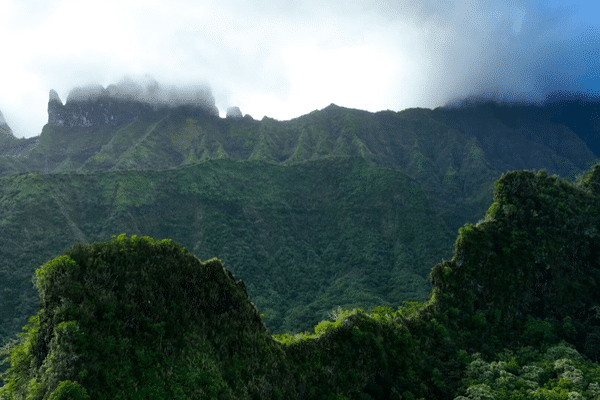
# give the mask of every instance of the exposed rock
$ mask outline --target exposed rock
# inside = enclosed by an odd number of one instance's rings
[[[139,119],[144,120],[163,117],[166,113],[166,107],[158,108],[150,104],[139,102],[122,100],[113,98],[106,96],[98,96],[91,99],[83,100],[72,100],[63,105],[56,101],[49,102],[48,109],[48,124],[53,126],[78,127],[89,127],[101,125],[118,125],[130,122]],[[80,97],[76,96],[73,98],[77,99]]]
[[[53,102],[56,101],[60,103],[61,105],[63,104],[57,92],[53,89],[51,89],[49,93],[49,102]]]
[[[186,107],[186,114],[218,116],[218,111],[209,88],[192,86],[184,89],[163,89],[156,84],[143,88],[137,84],[127,81],[116,85],[109,85],[106,89],[99,85],[75,88],[71,90],[64,106],[55,90],[50,91],[48,107],[48,124],[54,126],[77,127],[89,127],[101,125],[118,125],[138,120],[152,120],[162,118],[173,108]]]
[[[11,129],[6,122],[6,121],[4,118],[2,113],[0,111],[0,137],[3,137],[4,135],[13,136],[13,134]]]
[[[48,111],[48,124],[54,126],[64,126],[65,122],[65,115],[63,115],[62,111],[64,108],[63,104],[58,94],[55,90],[51,89],[49,95],[49,99],[47,111]]]
[[[226,118],[242,118],[242,113],[238,106],[234,106],[236,107],[231,107],[227,109]]]

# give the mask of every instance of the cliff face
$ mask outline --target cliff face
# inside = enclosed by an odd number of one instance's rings
[[[186,107],[187,114],[194,115],[210,115],[218,117],[218,110],[210,100],[202,99],[190,99],[186,101],[177,98],[169,99],[143,96],[135,93],[126,95],[115,91],[110,86],[106,89],[101,87],[88,90],[75,89],[70,92],[67,102],[63,104],[56,91],[51,90],[49,94],[48,113],[48,125],[56,127],[94,127],[104,125],[120,125],[138,120],[149,121],[161,119],[167,115],[172,108],[179,107]]]
[[[12,136],[13,134],[11,129],[6,122],[2,113],[0,111],[0,137],[8,136]]]
[[[133,121],[143,116],[158,114],[164,114],[166,107],[162,106],[159,112],[159,107],[133,101],[126,101],[112,98],[106,95],[89,100],[73,100],[64,105],[63,104],[55,91],[51,89],[48,107],[48,124],[57,127],[92,127],[100,125],[118,125]]]

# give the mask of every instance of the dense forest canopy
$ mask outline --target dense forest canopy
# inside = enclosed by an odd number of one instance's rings
[[[216,259],[203,263],[183,247],[168,240],[119,236],[111,242],[75,246],[35,271],[34,282],[40,294],[40,311],[31,317],[20,339],[7,344],[2,351],[10,356],[11,368],[1,376],[7,384],[0,392],[6,398],[110,398],[127,396],[151,398],[191,398],[207,395],[217,398],[467,398],[485,395],[499,398],[598,396],[600,371],[596,363],[600,357],[600,322],[598,316],[599,244],[600,164],[580,177],[577,186],[543,172],[518,171],[505,174],[495,183],[494,200],[483,222],[464,225],[455,243],[453,259],[434,265],[429,276],[434,286],[428,301],[394,309],[379,306],[370,310],[339,310],[332,321],[322,321],[313,331],[293,338],[288,335],[269,335],[243,284]]]
[[[69,127],[52,120],[37,139],[15,139],[9,132],[0,138],[0,242],[0,340],[10,361],[2,366],[5,398],[117,397],[316,398],[513,398],[595,396],[599,335],[596,292],[598,257],[598,162],[592,137],[586,137],[556,108],[504,108],[488,103],[462,108],[417,109],[371,113],[332,105],[290,121],[217,116],[189,107],[150,110],[130,104],[120,112],[118,102],[96,112],[94,121],[81,118],[91,111],[81,104]],[[210,278],[187,290],[173,291],[190,276],[179,264],[210,273]],[[101,122],[114,111],[120,116],[111,123]],[[188,324],[172,320],[179,315],[189,319]],[[203,297],[209,309],[196,306]]]

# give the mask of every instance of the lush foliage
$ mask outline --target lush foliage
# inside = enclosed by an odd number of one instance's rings
[[[557,345],[549,347],[545,352],[538,351],[529,346],[521,348],[516,352],[508,350],[498,355],[498,361],[487,362],[483,360],[481,354],[477,353],[473,355],[473,361],[467,366],[467,377],[463,382],[463,390],[465,396],[458,396],[454,400],[481,399],[514,400],[527,399],[555,399],[559,400],[584,399],[594,399],[600,397],[600,367],[581,356],[573,346],[562,341]]]
[[[368,399],[434,398],[449,399],[596,398],[599,393],[598,309],[597,272],[600,266],[598,232],[600,197],[600,164],[580,177],[576,186],[541,172],[518,171],[506,174],[496,182],[495,199],[484,221],[461,228],[452,260],[436,264],[429,273],[434,286],[427,303],[407,302],[398,309],[378,305],[369,311],[336,309],[314,327],[314,333],[269,335],[244,287],[217,259],[202,263],[184,248],[167,239],[156,243],[147,237],[126,239],[124,233],[111,243],[79,244],[36,270],[34,282],[40,293],[40,312],[31,319],[20,339],[6,344],[2,353],[10,357],[11,368],[1,377],[8,383],[0,392],[6,399],[59,397],[63,392],[81,398],[143,397],[148,398],[188,398],[206,395],[219,398]]]
[[[45,127],[38,144],[27,159],[0,158],[0,173],[7,175],[0,186],[0,282],[0,338],[10,362],[4,395],[13,398],[208,397],[231,398],[450,398],[461,395],[471,398],[516,398],[533,395],[543,398],[595,397],[594,364],[600,354],[598,283],[598,166],[580,176],[578,188],[545,173],[522,171],[499,177],[502,170],[540,167],[571,177],[590,162],[589,152],[569,153],[518,140],[503,150],[489,140],[512,139],[513,128],[494,131],[488,114],[468,111],[462,120],[445,111],[420,109],[375,114],[333,106],[292,121],[204,118],[186,114],[185,110],[116,127],[69,128]],[[157,252],[167,249],[175,266],[182,261],[222,271],[221,261],[202,263],[170,242],[120,237],[111,244],[71,247],[78,241],[84,244],[106,240],[115,232],[171,238],[202,258],[218,257],[244,282],[261,315],[246,298],[244,285],[229,279],[217,282],[209,294],[177,290],[184,282],[175,271],[166,278]],[[192,300],[208,296],[207,304],[230,304],[220,296],[223,288],[245,311],[223,323],[211,312],[200,313]],[[551,372],[544,357],[561,341],[572,353]],[[462,225],[452,259],[430,267],[451,253],[455,230]],[[545,164],[524,163],[533,146]],[[40,302],[30,283],[31,273],[42,264],[35,277]],[[129,283],[128,270],[137,276],[139,293]],[[536,366],[547,372],[532,379],[528,374]],[[30,318],[18,340],[13,333]],[[476,225],[463,223],[481,218],[487,208],[487,216]],[[510,354],[535,354],[512,360]],[[431,269],[432,292],[425,278]],[[549,126],[546,133],[556,136],[557,128]],[[106,248],[105,254],[88,250]]]
[[[116,232],[177,240],[200,258],[217,257],[247,284],[252,300],[265,316],[265,324],[272,333],[299,332],[310,329],[337,306],[366,308],[378,305],[396,307],[404,301],[425,301],[431,288],[425,277],[433,264],[451,253],[452,233],[437,221],[429,209],[422,188],[400,172],[373,168],[360,158],[341,158],[285,167],[259,162],[241,162],[214,160],[170,171],[141,173],[134,171],[51,175],[31,174],[5,179],[0,188],[0,215],[5,224],[0,235],[6,239],[0,273],[1,281],[11,284],[0,292],[2,321],[1,332],[9,338],[37,311],[37,295],[30,282],[31,272],[78,241],[85,243],[107,240]]]
[[[452,257],[452,242],[459,226],[482,217],[492,201],[493,183],[503,171],[536,167],[570,177],[588,167],[594,155],[579,146],[575,152],[514,139],[522,134],[514,130],[529,119],[520,116],[517,123],[484,108],[388,111],[374,113],[332,106],[289,121],[218,118],[180,108],[148,115],[136,121],[117,126],[65,127],[46,125],[27,157],[0,157],[0,174],[6,177],[0,186],[0,239],[4,245],[0,255],[0,304],[0,339],[3,343],[15,334],[37,308],[37,298],[28,278],[37,267],[79,241],[86,243],[108,240],[115,232],[173,238],[201,257],[219,257],[246,281],[255,303],[265,313],[265,322],[272,333],[297,332],[309,329],[330,309],[338,305],[349,308],[378,305],[397,306],[404,300],[425,301],[430,290],[426,277],[433,263]],[[560,126],[544,125],[544,135],[564,135]],[[338,160],[356,156],[368,163],[357,167]],[[511,149],[498,149],[489,140],[511,140]],[[197,168],[197,162],[224,159],[245,162],[224,164],[208,162]],[[19,139],[6,137],[0,154],[12,144],[21,146]],[[283,282],[264,278],[262,274],[283,276]],[[529,157],[532,150],[540,157],[536,161]],[[372,218],[382,223],[370,226]]]
[[[124,398],[198,398],[225,393],[241,397],[244,393],[235,381],[248,379],[248,371],[230,371],[230,366],[223,367],[223,363],[237,357],[248,358],[247,352],[257,348],[267,349],[273,344],[254,308],[248,300],[243,283],[237,283],[217,259],[202,263],[184,248],[166,240],[154,243],[149,237],[128,239],[121,235],[110,243],[98,243],[88,247],[78,245],[36,270],[34,281],[40,295],[40,312],[32,317],[20,344],[12,344],[11,367],[3,378],[8,383],[0,392],[3,397],[37,399],[66,397],[103,399]],[[216,335],[217,331],[235,331],[239,336]],[[228,386],[223,380],[223,374],[231,374]],[[258,362],[261,354],[253,354]]]

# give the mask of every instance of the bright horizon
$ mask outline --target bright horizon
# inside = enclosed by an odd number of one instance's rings
[[[182,94],[191,86],[209,86],[221,117],[234,105],[257,120],[266,117],[287,121],[334,103],[341,106],[374,112],[387,109],[398,111],[413,107],[436,108],[453,99],[486,93],[499,100],[540,102],[551,91],[563,90],[600,96],[600,3],[593,1],[488,0],[476,1],[411,0],[378,4],[368,1],[353,2],[304,0],[290,4],[271,0],[259,3],[237,1],[223,2],[178,0],[114,1],[94,2],[78,0],[32,1],[0,0],[0,33],[5,40],[1,49],[4,61],[0,70],[0,110],[17,138],[38,136],[46,122],[49,90],[55,89],[64,104],[72,88],[93,85],[109,86],[130,79],[142,85],[151,77],[164,87],[175,87]]]

